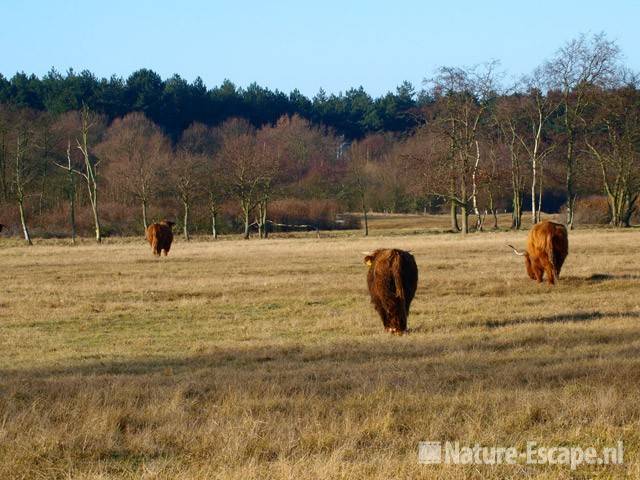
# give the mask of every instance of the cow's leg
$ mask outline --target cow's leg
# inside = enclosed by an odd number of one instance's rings
[[[383,308],[381,306],[378,312],[380,314],[380,318],[382,318],[382,325],[387,332],[388,332],[391,327],[391,322],[389,318],[389,312],[388,312]]]
[[[547,280],[550,286],[551,285],[555,284],[555,274],[553,266],[548,261],[545,267],[545,271],[547,276]]]
[[[152,243],[152,251],[154,255],[159,256],[160,256],[160,251],[158,247],[158,243],[155,239]]]
[[[390,328],[389,331],[393,333],[402,333],[406,328],[406,315],[403,301],[397,298],[390,307],[389,312],[389,317],[390,321],[389,324]]]
[[[387,312],[381,304],[375,301],[374,306],[375,310],[377,311],[379,315],[382,320],[385,330],[389,330],[389,320]]]
[[[536,280],[539,283],[543,283],[544,269],[540,264],[539,261],[536,261],[534,267],[534,273]]]
[[[407,320],[406,309],[402,308],[400,314],[399,321],[400,333],[405,332],[407,329]]]
[[[559,279],[561,270],[564,262],[565,258],[564,256],[557,254],[555,260],[555,270],[556,276],[555,274],[556,279]]]
[[[164,251],[164,255],[167,256],[169,252],[170,248],[170,246],[168,243],[166,246],[165,244]]]
[[[399,299],[398,304],[398,313],[399,327],[400,333],[405,332],[407,329],[408,307],[404,299]]]
[[[382,308],[384,309],[387,320],[385,326],[385,330],[392,333],[398,330],[399,326],[398,313],[398,304],[399,302],[396,296],[391,294],[386,294],[381,300]]]

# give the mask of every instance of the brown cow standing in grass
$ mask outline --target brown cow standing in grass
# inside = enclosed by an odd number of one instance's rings
[[[163,221],[149,225],[146,230],[146,239],[150,244],[154,255],[160,256],[163,250],[166,257],[169,252],[173,239],[173,235],[172,228],[175,223],[164,219]]]
[[[407,318],[410,306],[416,292],[418,279],[418,269],[413,255],[406,251],[395,249],[380,249],[366,255],[364,260],[368,267],[367,281],[372,303],[382,319],[385,330],[391,333],[402,335],[407,329]]]
[[[564,225],[549,221],[542,221],[534,226],[529,233],[528,238],[526,251],[521,252],[509,245],[514,251],[518,255],[524,256],[526,268],[529,277],[541,283],[546,272],[548,284],[554,284],[559,277],[562,266],[568,254],[568,235],[566,227]]]

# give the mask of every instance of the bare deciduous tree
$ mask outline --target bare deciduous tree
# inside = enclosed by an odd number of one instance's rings
[[[491,62],[480,66],[465,69],[448,67],[442,67],[435,78],[428,81],[431,85],[436,104],[432,121],[440,134],[448,139],[449,150],[445,158],[449,168],[449,192],[443,191],[441,182],[433,182],[435,189],[432,193],[446,198],[451,202],[453,215],[455,206],[460,208],[462,215],[462,231],[465,235],[469,231],[468,218],[470,209],[477,194],[477,187],[474,180],[481,159],[478,140],[481,123],[485,118],[490,101],[496,94],[496,62]]]
[[[95,149],[100,153],[101,157],[109,160],[109,171],[113,178],[120,181],[128,193],[132,195],[140,202],[142,209],[142,224],[145,231],[148,225],[148,209],[149,203],[156,193],[168,169],[168,160],[170,156],[170,146],[167,138],[156,125],[139,112],[129,114],[123,118],[114,120],[105,135],[105,140]]]
[[[238,200],[242,212],[244,229],[244,238],[248,239],[250,235],[250,220],[251,214],[258,204],[258,196],[260,184],[263,179],[259,161],[258,151],[255,133],[251,127],[244,121],[233,119],[228,121],[221,127],[222,137],[222,146],[220,152],[221,162],[224,166],[223,173],[223,180],[228,192]]]
[[[257,146],[258,150],[257,155],[259,156],[258,163],[258,167],[261,172],[261,178],[257,186],[257,221],[259,237],[265,239],[268,237],[268,206],[273,197],[278,174],[279,156],[275,146],[269,144],[264,141]]]
[[[510,166],[512,197],[512,229],[520,229],[522,220],[522,207],[524,196],[525,181],[524,180],[524,149],[519,133],[522,126],[522,110],[520,106],[521,99],[517,97],[503,97],[498,101],[494,110],[494,121],[497,128],[500,132],[501,140],[507,149],[510,161]]]
[[[196,122],[189,126],[183,133],[181,139],[181,147],[192,154],[201,156],[203,160],[201,181],[203,189],[206,191],[207,202],[211,223],[211,232],[214,239],[218,239],[217,220],[220,205],[225,197],[224,186],[222,180],[222,168],[219,152],[221,145],[221,133],[219,129],[211,128],[203,124]]]
[[[204,170],[206,163],[206,159],[203,155],[191,152],[184,148],[179,147],[175,155],[174,165],[171,169],[177,194],[183,206],[183,234],[186,241],[190,240],[190,214],[191,206],[201,193],[202,181]]]
[[[26,118],[21,118],[16,128],[15,138],[14,165],[14,190],[19,212],[24,238],[28,245],[32,245],[32,242],[27,223],[24,205],[26,194],[26,190],[35,178],[35,171],[32,159],[28,156],[32,154],[33,144],[32,146],[34,132],[31,127],[30,119]]]
[[[555,145],[545,142],[544,131],[552,115],[554,115],[559,106],[554,96],[545,94],[543,90],[545,86],[544,71],[539,68],[534,71],[532,75],[523,79],[523,83],[526,91],[522,106],[526,118],[524,128],[517,133],[523,147],[526,151],[530,160],[531,172],[531,218],[532,224],[539,223],[542,207],[543,178],[545,158],[554,150]]]
[[[98,203],[99,181],[99,172],[98,168],[100,161],[93,153],[89,144],[93,142],[97,143],[97,139],[104,128],[104,118],[94,113],[84,103],[79,115],[79,120],[75,114],[70,120],[75,123],[79,123],[78,130],[79,135],[75,137],[77,150],[81,153],[80,166],[69,167],[71,155],[67,157],[69,161],[66,165],[55,162],[57,166],[64,170],[69,170],[69,168],[76,174],[82,177],[86,182],[89,200],[91,207],[94,221],[95,239],[99,244],[102,240],[102,236]]]
[[[583,34],[567,43],[557,51],[554,57],[544,64],[544,68],[550,88],[558,90],[561,95],[562,118],[564,132],[566,139],[565,167],[566,171],[567,215],[567,226],[573,229],[575,205],[577,196],[576,179],[577,168],[576,139],[581,116],[592,100],[593,87],[606,87],[616,78],[619,68],[618,61],[621,52],[615,42],[608,40],[604,34],[600,33],[591,37]]]
[[[368,217],[368,209],[369,211],[368,199],[369,191],[372,187],[373,182],[370,162],[371,158],[370,150],[367,145],[359,142],[354,142],[349,149],[349,154],[347,170],[348,170],[347,176],[348,188],[353,191],[358,199],[360,208],[363,214],[364,226],[364,236],[368,236],[369,232]]]
[[[599,106],[593,116],[584,122],[592,126],[584,139],[589,151],[599,166],[611,216],[611,224],[617,227],[629,225],[630,217],[637,206],[636,202],[640,194],[640,93],[632,85],[615,91],[601,92],[599,96]]]

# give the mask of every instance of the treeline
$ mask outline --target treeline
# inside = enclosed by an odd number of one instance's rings
[[[198,81],[171,97],[173,78],[164,82],[149,71],[140,71],[125,82],[116,79],[96,81],[88,74],[55,79],[16,76],[0,88],[5,101],[0,106],[0,221],[29,240],[30,230],[42,235],[86,234],[91,228],[98,240],[105,234],[139,234],[151,220],[169,217],[177,221],[186,239],[192,233],[241,232],[266,237],[272,229],[290,224],[322,229],[357,226],[357,221],[343,212],[362,212],[367,233],[367,212],[450,212],[452,230],[466,232],[496,227],[498,211],[511,211],[513,228],[521,228],[524,210],[530,211],[530,222],[538,222],[542,211],[565,211],[567,224],[605,222],[621,228],[636,221],[640,188],[640,93],[637,79],[621,64],[619,48],[603,35],[582,36],[565,44],[553,57],[511,86],[505,86],[494,62],[470,68],[441,67],[418,96],[407,83],[395,94],[373,100],[360,89],[342,95],[295,102],[291,98],[304,98],[294,91],[289,97],[253,86],[244,91],[228,85],[237,101],[233,109],[219,98],[226,86],[208,91]],[[19,86],[24,81],[34,81],[34,87]],[[277,97],[282,99],[282,109],[275,108]],[[307,110],[290,107],[306,104]]]
[[[357,139],[374,132],[407,132],[419,122],[414,110],[429,99],[424,91],[417,94],[410,82],[404,82],[396,91],[374,99],[361,88],[351,88],[343,93],[329,95],[321,89],[311,100],[296,90],[288,94],[262,87],[254,83],[245,88],[239,88],[227,79],[219,86],[208,90],[200,77],[191,83],[177,75],[164,80],[150,69],[140,69],[125,79],[114,76],[109,79],[100,79],[87,70],[77,73],[70,69],[65,75],[53,70],[41,78],[20,72],[9,79],[0,74],[0,103],[9,103],[20,108],[26,108],[58,114],[79,109],[85,105],[95,112],[105,115],[108,123],[133,111],[142,112],[176,142],[184,130],[194,122],[215,126],[230,118],[244,118],[256,128],[268,123],[273,124],[284,115],[299,115],[317,125],[327,126],[348,139]]]

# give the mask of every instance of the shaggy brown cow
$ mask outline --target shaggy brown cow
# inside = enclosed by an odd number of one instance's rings
[[[154,255],[160,256],[162,251],[164,251],[164,256],[168,255],[173,239],[172,227],[175,223],[164,219],[163,221],[149,225],[146,230],[146,239],[150,244]]]
[[[541,283],[546,272],[548,284],[554,284],[559,277],[562,266],[568,253],[568,236],[566,226],[549,221],[542,221],[534,226],[531,230],[528,236],[527,247],[526,251],[521,252],[509,245],[514,251],[518,255],[524,256],[526,268],[529,277]]]
[[[366,255],[363,261],[369,266],[367,280],[371,301],[382,319],[385,330],[391,333],[400,335],[407,330],[407,319],[410,305],[416,292],[418,277],[418,269],[413,255],[406,251],[395,249],[380,249]]]

